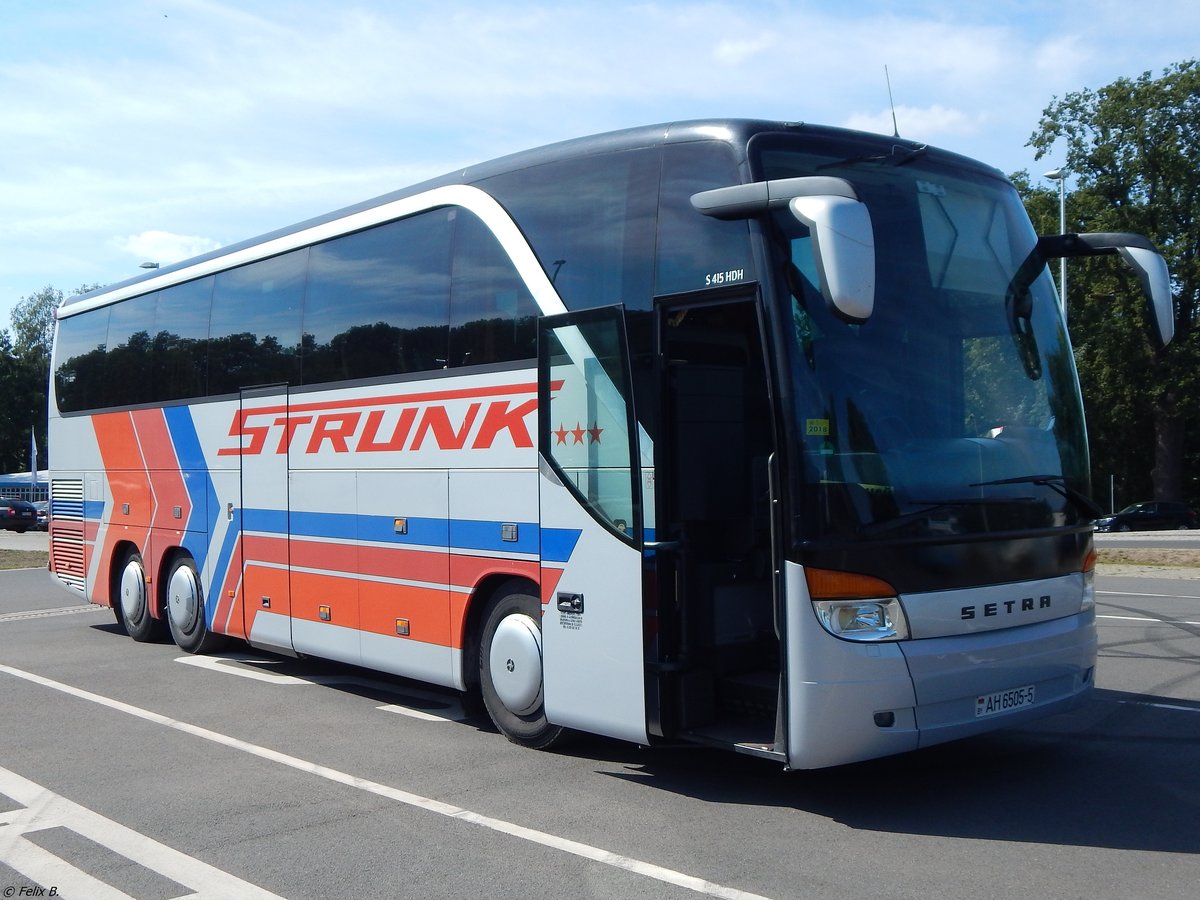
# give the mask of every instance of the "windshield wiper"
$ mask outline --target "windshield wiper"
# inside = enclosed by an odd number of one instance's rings
[[[1104,511],[1088,496],[1072,488],[1062,475],[1045,474],[1041,475],[1020,476],[1011,478],[986,481],[969,485],[973,487],[1013,484],[1029,483],[1050,488],[1074,504],[1092,520],[1103,515]]]

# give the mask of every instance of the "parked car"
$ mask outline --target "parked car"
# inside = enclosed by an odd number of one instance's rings
[[[48,531],[49,505],[49,500],[42,500],[33,502],[37,516],[37,525],[35,526],[37,530]]]
[[[33,504],[27,501],[13,498],[0,498],[0,529],[16,531],[22,533],[37,526],[37,513]]]
[[[1133,504],[1112,515],[1102,517],[1095,520],[1096,530],[1102,532],[1124,532],[1141,530],[1190,529],[1198,527],[1197,513],[1182,503],[1162,501],[1148,501]]]

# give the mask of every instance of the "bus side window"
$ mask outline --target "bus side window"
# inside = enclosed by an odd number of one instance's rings
[[[527,237],[544,270],[568,309],[578,310],[624,303],[628,309],[650,309],[653,289],[654,228],[660,159],[657,149],[638,149],[613,153],[597,154],[540,165],[491,178],[479,185],[501,202]]]
[[[439,209],[317,244],[311,249],[303,321],[302,376],[305,384],[419,372],[443,368],[447,357],[447,321],[449,297],[450,217],[448,209]]]
[[[463,209],[454,212],[455,225],[450,310],[449,366],[467,366],[537,358],[536,321],[539,311],[526,285],[494,235],[475,215]]]
[[[748,225],[744,220],[726,221],[699,214],[691,205],[690,198],[695,193],[738,183],[739,178],[730,148],[721,142],[708,141],[666,146],[665,151],[658,220],[658,256],[655,290],[658,295],[705,289],[754,280]]]
[[[109,405],[101,395],[105,386],[106,342],[111,307],[102,307],[78,315],[64,318],[59,323],[56,351],[58,363],[55,373],[55,390],[59,409],[63,412],[73,412]]]
[[[307,253],[305,248],[217,274],[212,304],[209,346],[209,395],[235,393],[242,387],[280,382],[299,383],[299,357],[301,314]]]
[[[166,401],[199,397],[206,393],[209,319],[214,278],[210,276],[170,287],[158,293],[152,342],[152,358],[150,364],[150,382],[156,394],[151,400]]]

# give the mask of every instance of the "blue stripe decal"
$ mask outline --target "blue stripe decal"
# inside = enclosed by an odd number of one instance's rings
[[[164,416],[191,506],[191,512],[184,527],[187,532],[201,530],[210,535],[215,531],[219,509],[219,501],[212,486],[207,463],[204,456],[190,411],[186,406],[164,408]],[[192,554],[199,570],[203,571],[208,551],[208,541],[195,542],[185,539],[185,543]]]
[[[539,548],[539,529],[536,523],[504,523],[515,527],[517,537],[516,541],[507,541],[502,538],[502,523],[472,520],[450,520],[450,545],[452,549],[497,552],[507,552],[536,555]]]
[[[295,539],[314,538],[426,547],[462,552],[479,551],[535,555],[540,551],[544,562],[567,563],[582,533],[576,529],[539,528],[537,524],[528,522],[504,523],[493,521],[408,518],[406,534],[396,534],[396,520],[389,517],[333,513],[293,512],[289,514],[282,510],[248,509],[244,511],[246,530],[286,537],[289,533]],[[501,537],[503,524],[516,525],[518,540],[508,542]]]
[[[236,563],[232,560],[233,550],[241,529],[241,511],[235,510],[233,518],[230,522],[217,557],[217,562],[212,574],[212,580],[208,591],[209,595],[218,595],[222,591],[231,566]],[[216,603],[206,604],[206,619],[211,627],[220,599],[219,595]],[[241,559],[236,561],[239,573],[241,568]]]
[[[288,511],[272,509],[242,509],[243,519],[242,528],[247,531],[256,532],[286,536],[288,529]]]
[[[541,555],[544,562],[566,563],[572,555],[581,535],[581,531],[576,529],[542,528],[541,533]]]

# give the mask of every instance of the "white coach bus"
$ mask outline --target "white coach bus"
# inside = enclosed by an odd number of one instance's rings
[[[1036,236],[1014,189],[999,172],[955,155],[893,138],[791,123],[717,120],[648,127],[572,141],[484,164],[69,300],[59,309],[50,387],[51,569],[61,582],[107,607],[136,641],[168,631],[184,651],[209,652],[231,637],[277,653],[328,658],[479,694],[496,726],[513,742],[546,748],[574,729],[646,744],[694,740],[810,769],[897,753],[1068,709],[1087,695],[1096,657],[1088,449],[1071,350],[1046,260],[1052,256],[1119,253],[1147,286],[1156,340],[1171,339],[1169,277],[1153,246],[1135,235]]]

